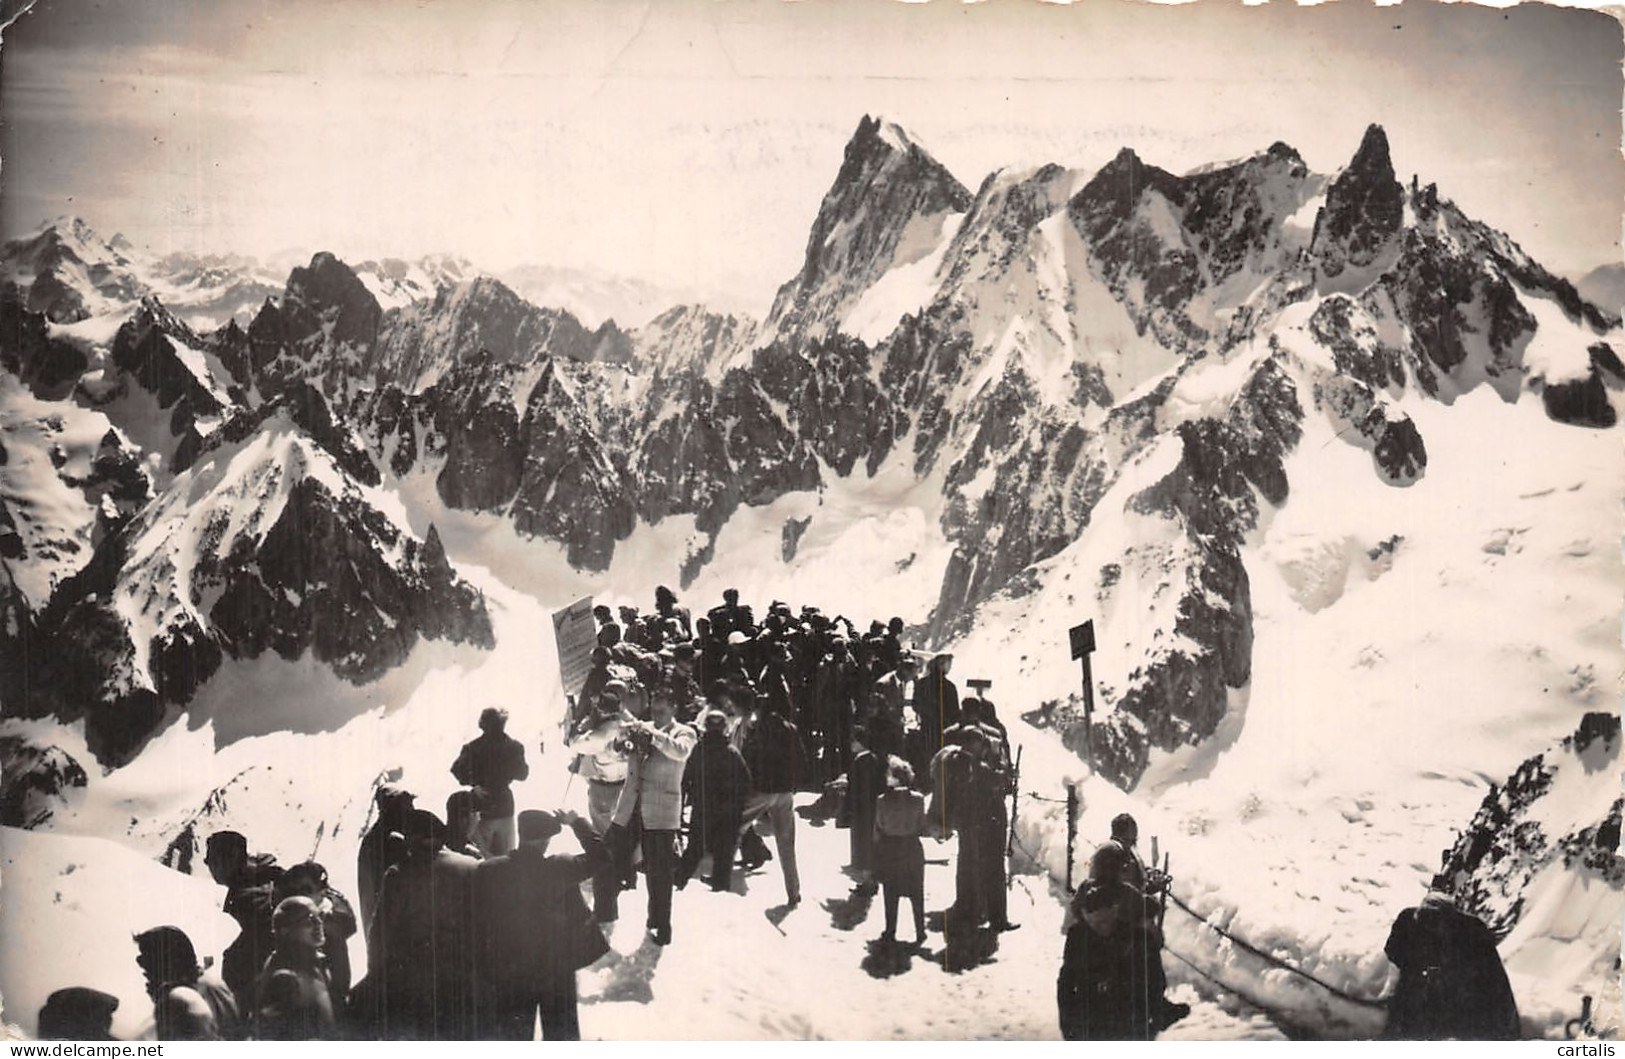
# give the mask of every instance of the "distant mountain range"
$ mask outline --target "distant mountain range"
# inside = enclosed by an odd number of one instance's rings
[[[244,326],[265,299],[280,296],[288,270],[244,255],[174,252],[162,256],[138,250],[120,233],[104,239],[80,218],[64,217],[47,222],[31,234],[8,242],[0,253],[0,273],[30,290],[30,308],[64,324],[120,310],[139,296],[154,295],[190,326],[208,332],[234,318]],[[624,327],[637,327],[675,306],[696,300],[697,295],[599,271],[530,264],[494,274],[457,255],[441,253],[415,259],[385,258],[354,263],[350,267],[384,309],[402,308],[414,302],[433,299],[439,291],[479,277],[496,278],[533,304],[571,313],[592,329],[612,320]]]
[[[918,478],[940,482],[949,559],[924,638],[944,643],[969,628],[984,603],[1035,590],[1044,564],[1104,516],[1097,506],[1122,483],[1149,475],[1112,517],[1155,526],[1156,549],[1130,548],[1102,566],[1101,601],[1132,591],[1151,601],[1129,647],[1141,663],[1116,687],[1094,737],[1101,770],[1132,786],[1153,753],[1208,739],[1251,674],[1250,534],[1293,494],[1287,458],[1321,420],[1398,490],[1429,474],[1430,435],[1408,411],[1416,396],[1445,405],[1480,387],[1508,402],[1535,399],[1562,430],[1613,426],[1625,382],[1619,320],[1429,186],[1396,180],[1383,130],[1373,125],[1341,171],[1315,174],[1287,144],[1179,177],[1125,150],[1096,173],[1049,167],[988,175],[972,192],[899,125],[866,117],[857,128],[808,238],[804,263],[760,323],[695,305],[670,308],[635,330],[539,305],[456,257],[349,264],[322,252],[274,288],[248,259],[169,257],[155,263],[71,220],[4,247],[8,465],[0,492],[1,599],[10,612],[8,710],[88,716],[97,752],[121,759],[185,702],[214,657],[313,650],[343,675],[375,674],[418,635],[479,641],[489,624],[437,544],[393,520],[375,491],[409,487],[444,509],[495,514],[522,536],[557,543],[575,567],[601,571],[636,527],[688,516],[701,543],[672,560],[685,583],[712,560],[716,536],[738,510],[904,460]],[[344,574],[300,560],[276,531],[291,510],[324,527],[329,552],[353,557]],[[531,269],[515,282],[560,291],[568,277]]]

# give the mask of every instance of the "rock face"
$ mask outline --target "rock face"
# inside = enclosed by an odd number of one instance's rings
[[[1119,298],[1130,301],[1140,327],[1150,326],[1155,320],[1168,330],[1167,338],[1195,337],[1195,326],[1171,313],[1189,301],[1201,279],[1197,257],[1186,245],[1176,217],[1184,210],[1186,191],[1183,182],[1157,167],[1145,164],[1132,150],[1125,148],[1084,187],[1067,207],[1070,218],[1087,242],[1107,281]],[[1137,298],[1129,288],[1143,286]]]
[[[271,386],[260,386],[274,393],[288,379],[306,379],[329,393],[347,393],[353,381],[361,377],[377,340],[382,313],[379,303],[355,273],[330,253],[316,253],[308,266],[291,271],[280,308],[262,308],[261,315],[273,310],[278,318],[266,330],[282,340],[275,356],[263,367]]]
[[[805,261],[798,275],[780,288],[768,317],[764,336],[824,337],[846,315],[861,295],[914,248],[910,244],[940,230],[947,215],[965,212],[971,202],[970,192],[896,124],[865,115],[847,146],[839,174],[823,201],[808,239]]]
[[[1228,689],[1239,689],[1250,681],[1253,630],[1249,580],[1240,553],[1243,536],[1257,524],[1259,498],[1276,507],[1286,503],[1290,487],[1281,461],[1300,441],[1303,412],[1292,380],[1276,359],[1265,360],[1241,390],[1224,418],[1188,421],[1179,426],[1180,459],[1170,474],[1132,498],[1130,507],[1139,514],[1166,518],[1181,532],[1167,552],[1165,584],[1177,592],[1173,623],[1162,645],[1152,644],[1144,663],[1120,692],[1114,712],[1095,729],[1096,767],[1121,785],[1130,789],[1147,766],[1151,749],[1173,750],[1196,744],[1212,734],[1227,711]],[[1081,746],[1081,732],[1068,729],[1062,737]]]
[[[289,337],[295,346],[312,349],[309,343],[317,331],[327,330],[325,337],[334,344],[366,347],[376,340],[382,312],[377,301],[356,274],[329,253],[317,253],[307,267],[294,269],[288,279],[282,310]]]
[[[160,409],[169,410],[168,432],[178,440],[177,451],[194,451],[229,411],[246,403],[246,396],[226,366],[195,333],[154,299],[147,298],[130,321],[121,327],[112,344],[112,360],[129,381],[152,394]]]
[[[491,626],[480,594],[457,578],[437,540],[420,542],[369,504],[338,462],[280,407],[239,440],[225,438],[134,521],[103,542],[87,567],[60,587],[40,617],[38,635],[50,647],[29,658],[29,692],[15,712],[85,719],[87,744],[105,764],[125,762],[229,658],[253,658],[270,649],[291,660],[309,651],[345,679],[365,684],[402,661],[420,636],[491,646]]]
[[[0,824],[13,827],[33,828],[44,824],[66,800],[73,789],[86,787],[88,777],[82,766],[68,753],[56,745],[40,746],[18,736],[0,737]]]
[[[1385,345],[1380,339],[1371,313],[1347,295],[1333,295],[1321,302],[1310,322],[1310,329],[1315,339],[1332,352],[1337,374],[1359,383],[1371,391],[1397,392],[1404,387],[1406,380],[1402,351]]]
[[[1467,828],[1442,857],[1442,874],[1454,883],[1459,906],[1482,919],[1501,938],[1508,936],[1533,909],[1529,905],[1541,876],[1557,868],[1617,894],[1625,889],[1625,862],[1619,855],[1622,810],[1625,803],[1614,786],[1590,781],[1600,774],[1618,776],[1622,732],[1619,717],[1610,713],[1588,713],[1582,719],[1576,731],[1551,748],[1524,761],[1503,784],[1493,784]]]
[[[482,352],[503,363],[532,363],[546,356],[584,361],[600,359],[615,361],[627,359],[623,348],[627,341],[611,321],[595,332],[587,330],[568,312],[529,305],[496,279],[480,277],[449,288],[441,287],[430,301],[416,302],[384,315],[369,371],[374,380],[416,390],[448,365]]]
[[[1145,162],[1127,147],[1098,173],[1068,203],[1068,216],[1087,244],[1092,262],[1143,333],[1149,331],[1171,349],[1186,349],[1213,339],[1225,345],[1247,333],[1239,328],[1228,341],[1219,308],[1240,292],[1294,267],[1302,239],[1285,222],[1306,203],[1319,184],[1293,149],[1278,142],[1261,154],[1245,161],[1178,177]],[[1238,312],[1231,322],[1246,325],[1255,310]]]
[[[0,286],[0,367],[16,376],[36,396],[45,400],[59,400],[68,397],[89,365],[89,358],[84,350],[71,343],[50,337],[46,314],[27,309],[24,297],[14,284]]]
[[[1549,384],[1542,390],[1542,399],[1548,415],[1555,420],[1573,425],[1604,429],[1614,426],[1617,421],[1617,414],[1609,399],[1607,389],[1598,373],[1592,371],[1582,379]]]
[[[633,351],[631,361],[638,370],[652,377],[669,377],[703,371],[711,364],[729,362],[750,349],[757,327],[756,321],[738,315],[714,313],[699,305],[680,305],[659,314],[630,336]]]
[[[623,487],[623,471],[597,436],[597,419],[569,381],[567,366],[555,361],[546,365],[526,404],[519,432],[519,450],[522,454],[512,515],[515,525],[522,533],[567,541],[570,563],[586,569],[606,569],[616,543],[632,532],[634,501]]]
[[[1313,248],[1318,258],[1321,274],[1335,278],[1350,268],[1363,268],[1371,265],[1399,231],[1403,221],[1403,190],[1394,174],[1386,135],[1379,125],[1369,126],[1355,155],[1348,166],[1328,188],[1324,210],[1317,220]]]

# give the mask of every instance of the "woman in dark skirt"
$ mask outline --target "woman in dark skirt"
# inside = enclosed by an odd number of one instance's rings
[[[885,941],[895,941],[899,900],[906,895],[912,902],[915,930],[914,945],[922,944],[925,938],[924,905],[924,855],[920,836],[924,830],[927,818],[925,797],[912,789],[913,769],[901,758],[891,757],[888,762],[887,789],[876,802],[874,830],[875,837],[874,856],[876,876],[883,890],[885,914]]]

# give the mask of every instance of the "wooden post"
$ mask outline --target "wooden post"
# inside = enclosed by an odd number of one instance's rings
[[[1096,770],[1092,736],[1093,684],[1090,657],[1096,646],[1092,619],[1069,630],[1072,659],[1081,660],[1083,691],[1086,758],[1092,772]]]

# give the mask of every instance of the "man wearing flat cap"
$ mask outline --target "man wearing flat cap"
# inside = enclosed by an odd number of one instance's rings
[[[539,1014],[544,1040],[580,1040],[575,972],[608,952],[608,945],[592,917],[581,894],[580,882],[597,875],[607,857],[589,821],[577,814],[528,810],[517,815],[518,845],[511,853],[482,862],[475,873],[475,895],[481,913],[480,962],[484,984],[478,1037],[491,1039],[529,1040]],[[549,855],[549,843],[568,824],[585,852],[578,855]]]
[[[120,1003],[117,997],[95,989],[83,987],[70,987],[53,992],[38,1013],[37,1037],[41,1040],[110,1041],[117,1040],[111,1034],[111,1020]]]

